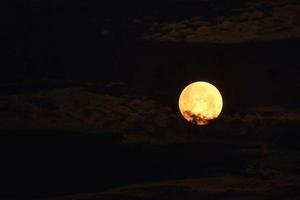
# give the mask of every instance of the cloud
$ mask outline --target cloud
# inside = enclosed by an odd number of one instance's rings
[[[0,108],[6,108],[2,110],[0,117],[0,128],[11,130],[19,129],[23,130],[30,129],[55,129],[71,131],[76,131],[90,133],[104,133],[108,132],[121,133],[125,133],[129,135],[146,135],[167,127],[177,118],[169,107],[162,106],[157,102],[151,99],[134,97],[120,97],[109,95],[99,94],[87,91],[85,88],[68,88],[66,89],[58,89],[46,92],[0,97]]]
[[[291,110],[287,108],[276,106],[271,106],[267,107],[256,107],[245,109],[241,112],[236,112],[222,116],[219,124],[216,129],[218,132],[222,132],[222,130],[226,130],[228,133],[227,135],[231,134],[233,137],[237,136],[241,136],[241,138],[247,138],[248,136],[256,140],[269,140],[278,137],[279,135],[289,137],[290,134],[299,133],[299,129],[300,115],[299,111]]]
[[[238,43],[254,41],[268,41],[300,37],[300,2],[291,0],[287,1],[281,0],[274,1],[266,0],[250,0],[244,8],[232,9],[230,13],[210,21],[200,17],[194,17],[187,20],[181,20],[173,22],[155,23],[145,32],[143,38],[146,40],[151,40],[165,42],[205,43]]]
[[[276,106],[262,107],[256,107],[245,109],[228,114],[221,114],[220,118],[214,125],[207,128],[200,128],[185,121],[178,112],[167,106],[163,106],[158,102],[148,98],[142,97],[117,96],[101,94],[93,92],[86,88],[80,87],[74,88],[56,89],[44,92],[6,96],[0,97],[0,130],[58,130],[93,134],[110,133],[120,135],[124,138],[124,142],[177,143],[185,143],[199,141],[208,137],[217,138],[223,135],[225,130],[227,139],[249,136],[254,138],[259,137],[265,137],[276,132],[281,132],[286,134],[287,129],[291,131],[299,130],[300,115],[298,111]]]
[[[259,120],[262,122],[273,121],[300,121],[300,115],[298,112],[290,110],[286,108],[277,106],[270,106],[268,107],[256,107],[250,108],[245,111],[242,113],[236,113],[229,115],[224,116],[223,119],[228,122],[235,121],[239,121],[243,122],[248,123]]]

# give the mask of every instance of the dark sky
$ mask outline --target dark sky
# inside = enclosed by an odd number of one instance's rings
[[[142,35],[149,22],[156,20],[166,20],[170,18],[185,18],[199,14],[209,16],[219,14],[213,2],[201,1],[189,2],[165,1],[161,2],[157,1],[121,1],[102,2],[90,1],[34,1],[11,3],[6,11],[5,23],[8,27],[3,29],[4,34],[7,38],[5,42],[9,49],[7,57],[6,67],[8,75],[2,72],[2,80],[14,78],[24,79],[23,75],[38,77],[56,76],[59,77],[74,76],[66,65],[73,65],[71,70],[75,71],[83,66],[88,70],[97,68],[101,65],[105,65],[105,68],[110,68],[119,55],[119,50],[122,54],[127,51],[120,48],[129,48],[132,43]],[[142,24],[135,24],[133,19],[142,20]],[[222,8],[226,6],[224,3],[218,3],[218,7]],[[14,69],[17,68],[20,73],[16,74]],[[85,73],[80,70],[82,72],[73,72],[76,73]]]
[[[3,47],[5,51],[2,62],[3,70],[1,74],[1,83],[7,83],[37,81],[46,79],[73,80],[92,82],[123,82],[130,85],[143,85],[151,95],[156,94],[158,90],[162,93],[170,92],[174,94],[188,82],[204,79],[216,83],[234,103],[247,104],[249,100],[254,104],[281,104],[297,106],[299,98],[295,91],[299,90],[298,74],[299,76],[297,51],[299,44],[299,14],[300,5],[296,1],[282,0],[271,1],[239,0],[229,2],[225,1],[202,0],[192,1],[111,1],[107,2],[87,1],[33,1],[10,3],[5,13],[3,34],[5,39]]]
[[[227,191],[219,196],[228,199],[227,193],[235,198],[246,191],[245,198],[249,199],[249,192],[244,189],[260,183],[253,191],[254,195],[264,193],[263,198],[284,197],[288,192],[297,195],[300,187],[288,184],[299,183],[299,170],[300,74],[299,62],[300,32],[300,0],[110,0],[45,0],[9,1],[1,2],[1,20],[0,99],[0,186],[0,199],[3,191],[8,197],[33,197],[96,191],[101,192],[113,186],[151,181],[190,178],[196,179],[206,177],[197,182],[208,181],[214,187],[221,181],[223,190],[207,193],[201,187],[194,199],[202,199],[203,194],[216,198],[219,191]],[[183,88],[195,81],[208,81],[220,90],[224,103],[222,113],[218,119],[205,127],[194,126],[183,119],[178,109],[178,98]],[[170,187],[163,183],[163,190],[155,188],[160,194],[167,193],[182,199],[176,192],[182,195],[191,188],[188,197],[195,195],[194,184],[182,182],[184,189]],[[139,192],[141,187],[128,192],[137,191],[138,195],[147,194],[150,190]],[[264,187],[270,187],[272,195],[266,196]],[[239,181],[246,182],[246,187],[241,187]],[[283,184],[278,180],[287,177]],[[284,190],[277,193],[278,188]]]

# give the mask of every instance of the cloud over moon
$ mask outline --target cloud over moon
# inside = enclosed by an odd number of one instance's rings
[[[200,129],[195,127],[183,120],[178,111],[167,106],[163,106],[157,101],[144,97],[117,96],[101,94],[91,91],[87,88],[76,88],[55,89],[50,91],[4,96],[0,97],[0,130],[20,131],[27,130],[40,130],[42,135],[44,130],[55,130],[71,132],[78,132],[90,134],[100,134],[105,133],[118,135],[122,137],[124,142],[169,143],[183,143],[194,142],[201,139],[202,136],[218,137],[218,134],[223,135],[226,129],[226,135],[229,139],[238,137],[242,138],[260,135],[259,137],[275,132],[287,134],[286,129],[299,133],[300,110],[292,110],[282,107],[256,107],[234,112],[230,114],[222,114],[218,122],[208,129]],[[189,134],[190,131],[194,132]]]
[[[245,7],[232,9],[231,11],[223,16],[220,16],[212,20],[208,20],[200,16],[184,20],[168,22],[156,23],[151,24],[147,31],[143,35],[144,40],[167,42],[202,43],[238,43],[256,41],[268,41],[300,37],[300,2],[292,0],[249,0]]]

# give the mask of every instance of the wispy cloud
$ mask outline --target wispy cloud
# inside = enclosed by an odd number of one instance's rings
[[[143,38],[146,40],[151,40],[165,42],[205,43],[238,43],[254,41],[266,41],[300,37],[300,2],[292,0],[287,1],[281,0],[277,0],[273,1],[269,0],[250,0],[245,7],[231,10],[228,14],[209,21],[201,17],[195,17],[185,20],[152,24],[144,34]]]
[[[124,132],[132,134],[147,134],[169,126],[176,118],[169,107],[162,106],[157,102],[150,99],[139,97],[118,97],[110,95],[106,95],[89,92],[83,88],[69,88],[67,89],[61,89],[40,93],[17,95],[13,96],[1,97],[0,102],[0,106],[3,110],[0,115],[1,120],[0,125],[1,129],[57,129],[72,131],[79,131],[91,133],[114,132]]]
[[[247,135],[256,137],[258,134],[262,136],[272,134],[274,131],[285,131],[285,126],[292,130],[299,130],[300,112],[282,107],[273,106],[265,107],[255,107],[234,112],[230,114],[222,114],[216,124],[207,129],[199,128],[195,125],[190,124],[183,119],[178,110],[162,105],[158,102],[145,97],[139,97],[117,96],[101,94],[91,92],[85,88],[67,88],[63,89],[57,89],[45,92],[7,96],[0,97],[0,130],[44,130],[49,129],[71,131],[96,134],[107,133],[115,133],[123,136],[125,142],[148,142],[161,143],[184,142],[194,142],[204,136],[218,137],[218,133],[224,134],[224,130],[228,138]]]

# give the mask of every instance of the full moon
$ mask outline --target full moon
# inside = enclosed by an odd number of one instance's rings
[[[217,118],[220,114],[222,110],[223,104],[222,96],[216,87],[209,83],[205,82],[195,82],[185,87],[181,94],[179,98],[179,108],[181,113],[186,120],[195,124],[200,125],[205,125]]]

